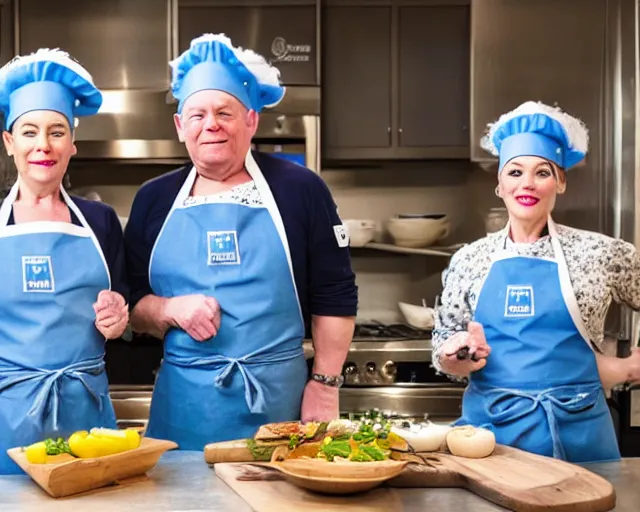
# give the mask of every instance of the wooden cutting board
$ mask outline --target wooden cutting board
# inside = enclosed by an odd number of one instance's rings
[[[616,501],[614,489],[610,483],[601,477],[581,467],[558,460],[532,454],[510,447],[498,446],[492,456],[482,459],[467,459],[444,453],[427,453],[414,455],[416,463],[410,465],[398,476],[385,484],[390,487],[460,487],[503,507],[518,512],[605,512],[613,509]],[[287,512],[296,510],[333,510],[334,506],[346,511],[375,510],[394,510],[395,505],[401,508],[398,491],[383,487],[355,496],[326,496],[301,489],[286,481],[276,480],[264,482],[240,481],[236,478],[252,465],[223,463],[214,465],[217,474],[258,512]]]
[[[347,512],[389,512],[402,510],[402,503],[399,490],[387,488],[378,488],[363,494],[348,496],[331,496],[319,494],[300,488],[284,480],[254,481],[241,481],[236,478],[243,474],[247,465],[242,463],[221,463],[214,466],[217,477],[221,479],[228,485],[257,512],[330,512],[334,511]]]
[[[519,512],[604,512],[614,509],[616,500],[614,488],[607,480],[579,466],[555,459],[540,456],[505,446],[497,446],[493,454],[485,459],[468,459],[444,453],[426,453],[420,455],[427,464],[411,464],[399,475],[386,484],[395,487],[461,487],[505,508]]]

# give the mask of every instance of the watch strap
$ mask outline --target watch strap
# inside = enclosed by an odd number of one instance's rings
[[[311,373],[311,379],[315,381],[330,387],[341,387],[344,382],[344,378],[342,375],[332,376],[316,373]]]

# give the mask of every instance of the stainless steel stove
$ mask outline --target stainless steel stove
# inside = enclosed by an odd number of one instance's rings
[[[348,357],[342,370],[345,380],[340,396],[341,414],[346,415],[377,408],[387,413],[401,417],[420,419],[427,417],[435,421],[452,421],[459,417],[464,386],[436,373],[431,364],[431,331],[421,330],[402,323],[386,324],[377,322],[357,323]]]
[[[356,325],[354,334],[353,341],[395,341],[418,340],[431,340],[431,331],[417,329],[405,324],[391,324],[387,325],[375,322],[376,323],[360,323]]]
[[[461,399],[464,387],[436,374],[431,365],[431,332],[415,329],[408,325],[395,323],[387,325],[377,322],[368,322],[357,325],[347,359],[343,368],[345,383],[340,392],[341,416],[346,417],[376,408],[388,414],[403,418],[422,420],[426,417],[434,421],[449,422],[460,416]],[[144,428],[148,419],[153,384],[145,385],[111,385],[110,390],[119,426],[123,427],[132,426]],[[305,340],[304,349],[310,367],[312,366],[313,348],[310,340]]]

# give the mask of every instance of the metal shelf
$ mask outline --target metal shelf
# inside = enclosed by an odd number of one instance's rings
[[[402,247],[391,244],[372,242],[362,247],[353,247],[350,249],[369,249],[396,253],[429,256],[451,257],[458,249],[466,244],[457,244],[449,246],[443,246],[423,248],[410,248]]]

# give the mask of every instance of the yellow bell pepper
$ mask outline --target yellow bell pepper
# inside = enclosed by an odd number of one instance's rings
[[[24,449],[28,462],[32,464],[45,464],[47,459],[46,446],[43,440],[42,442],[38,442],[26,447]]]

